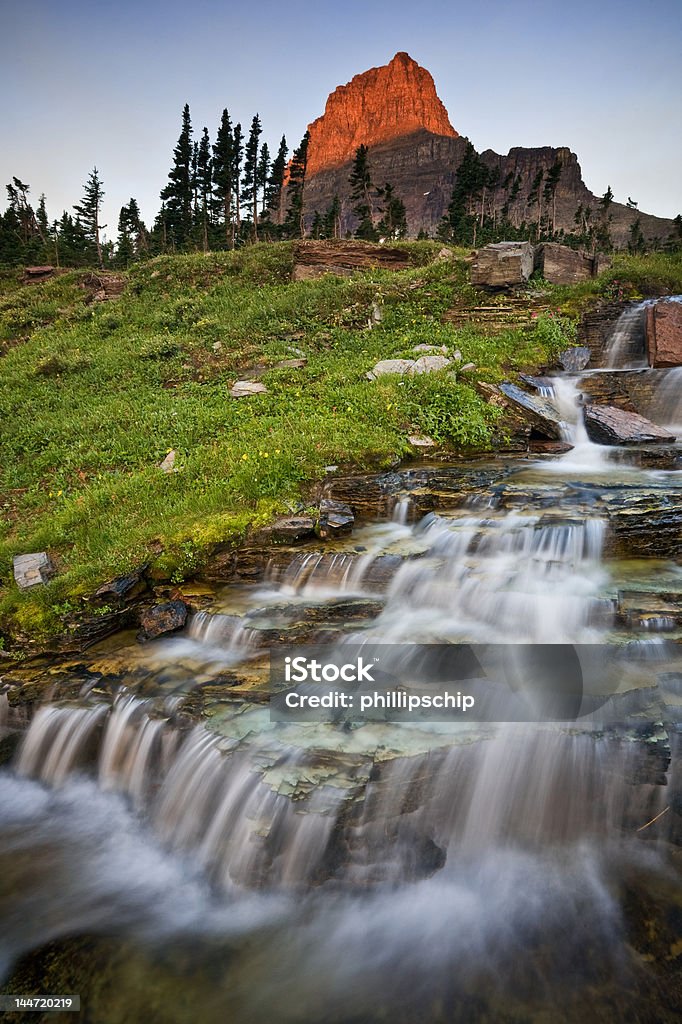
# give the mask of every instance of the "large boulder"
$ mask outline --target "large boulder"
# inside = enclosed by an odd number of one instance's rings
[[[544,243],[536,250],[535,269],[539,271],[544,279],[553,284],[568,285],[591,278],[594,273],[594,261],[592,257],[566,246],[555,243]]]
[[[498,289],[508,288],[525,284],[533,273],[534,265],[534,251],[530,242],[501,242],[488,245],[478,252],[476,261],[471,268],[471,280],[473,284],[487,288]]]
[[[658,368],[682,366],[682,302],[663,299],[648,307],[646,323],[646,341],[649,365]]]
[[[557,361],[563,370],[569,373],[576,373],[581,371],[587,367],[591,357],[591,353],[590,349],[584,346],[574,346],[562,352],[559,356]]]
[[[534,394],[530,394],[510,382],[500,384],[499,389],[508,401],[531,425],[540,434],[553,440],[562,440],[562,422],[560,414],[553,404],[545,398]]]
[[[674,435],[638,414],[615,406],[587,405],[584,409],[585,426],[589,437],[593,442],[608,445],[664,443],[675,441]]]

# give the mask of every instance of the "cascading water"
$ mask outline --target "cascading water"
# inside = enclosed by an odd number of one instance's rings
[[[654,300],[646,300],[624,310],[617,322],[607,341],[605,349],[605,365],[609,368],[617,368],[621,369],[643,367],[647,366],[645,347],[645,335],[647,310]]]
[[[0,907],[5,919],[0,956],[8,971],[18,955],[54,939],[81,934],[123,935],[136,949],[163,948],[163,956],[146,961],[149,978],[162,989],[176,972],[192,1001],[192,1019],[268,1024],[463,1022],[479,1015],[502,1022],[546,1017],[545,991],[568,993],[571,1024],[590,1018],[600,987],[631,963],[632,929],[624,923],[622,891],[633,894],[633,877],[668,878],[656,840],[675,840],[680,785],[668,768],[667,709],[652,689],[660,678],[675,692],[679,674],[666,660],[680,627],[669,597],[680,586],[679,568],[658,563],[646,576],[643,593],[664,576],[665,610],[646,615],[618,611],[621,589],[636,589],[641,566],[610,561],[609,489],[618,487],[619,464],[587,437],[581,410],[580,376],[554,378],[545,393],[559,411],[572,452],[550,462],[520,464],[493,485],[413,522],[417,502],[402,491],[387,522],[366,526],[346,542],[275,558],[262,585],[242,587],[238,601],[193,615],[183,635],[151,644],[149,658],[178,663],[186,694],[172,699],[150,680],[141,694],[122,689],[111,704],[101,681],[82,701],[38,707],[9,773],[0,773],[0,824],[7,839],[0,851]],[[336,644],[481,643],[627,643],[647,682],[628,700],[623,732],[587,724],[363,723],[271,723],[258,674],[263,622],[272,625],[284,606],[296,615],[356,599],[377,606],[368,618],[346,623],[333,634]],[[630,310],[612,337],[611,360],[635,361],[645,303]],[[679,370],[665,373],[656,401],[661,418],[679,416]],[[628,476],[626,493],[651,485],[651,475]],[[236,668],[248,662],[252,674],[235,697]],[[120,985],[135,995],[135,962]],[[585,980],[585,996],[572,990],[575,973]],[[609,465],[608,484],[590,482]],[[10,707],[1,695],[0,730]],[[603,1005],[620,1006],[609,988]],[[522,988],[526,1002],[509,1007]]]

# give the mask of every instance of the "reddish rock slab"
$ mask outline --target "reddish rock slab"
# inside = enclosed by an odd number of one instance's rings
[[[646,332],[646,341],[649,365],[656,368],[678,367],[682,365],[682,302],[662,299],[651,306],[647,309]]]
[[[672,442],[676,439],[669,432],[636,413],[613,406],[589,405],[584,408],[584,419],[588,435],[593,442],[608,445],[643,444]]]

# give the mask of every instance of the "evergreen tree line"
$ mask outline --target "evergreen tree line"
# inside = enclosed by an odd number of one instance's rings
[[[161,207],[150,230],[144,223],[135,197],[120,209],[116,241],[104,240],[101,216],[105,187],[96,167],[89,173],[80,202],[57,220],[49,221],[44,193],[33,208],[28,185],[15,176],[7,187],[8,206],[0,218],[0,265],[48,263],[58,266],[125,267],[137,260],[161,253],[235,248],[250,242],[297,238],[338,239],[345,223],[355,227],[344,235],[369,241],[400,239],[407,235],[406,207],[390,182],[378,187],[373,180],[369,150],[364,144],[357,148],[348,183],[348,207],[335,195],[327,210],[308,213],[310,232],[303,214],[309,140],[307,131],[290,159],[285,136],[272,159],[258,113],[253,116],[247,135],[224,108],[213,143],[206,126],[195,139],[189,105],[185,104],[167,183],[160,193]],[[475,246],[505,239],[554,240],[593,252],[610,249],[613,194],[610,186],[594,207],[581,203],[575,213],[574,231],[557,230],[557,192],[564,166],[558,157],[550,168],[539,168],[525,196],[521,174],[510,172],[503,180],[499,166],[488,167],[469,142],[458,170],[448,208],[436,235],[445,242]],[[628,247],[634,253],[653,246],[645,243],[639,217],[635,215],[630,228]],[[682,216],[678,216],[666,248],[682,248]],[[629,198],[627,206],[635,212],[638,205]]]

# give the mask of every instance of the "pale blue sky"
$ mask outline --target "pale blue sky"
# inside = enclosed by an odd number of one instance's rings
[[[479,149],[491,148],[505,154],[511,146],[563,145],[578,153],[587,187],[602,194],[610,183],[619,202],[632,195],[642,210],[669,217],[682,211],[682,3],[677,0],[575,2],[419,0],[383,2],[351,0],[262,0],[258,3],[166,0],[59,0],[2,0],[0,7],[0,86],[2,90],[0,185],[16,175],[30,184],[35,198],[44,190],[51,218],[77,201],[90,168],[96,163],[105,182],[108,233],[114,235],[119,206],[134,194],[149,222],[157,210],[179,130],[181,107],[189,101],[196,131],[207,125],[213,138],[223,106],[246,126],[258,110],[272,150],[283,131],[292,147],[298,143],[307,123],[322,113],[328,92],[369,67],[386,63],[398,50],[405,50],[431,72],[454,127]]]

